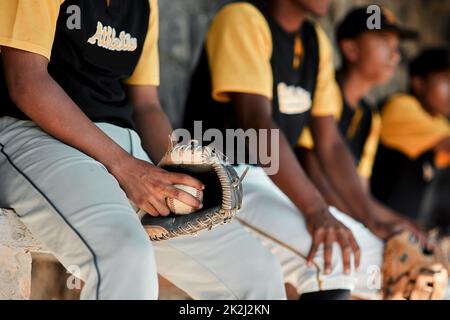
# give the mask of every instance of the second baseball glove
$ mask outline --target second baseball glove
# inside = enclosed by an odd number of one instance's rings
[[[442,299],[445,295],[448,283],[448,273],[444,261],[441,261],[442,254],[438,252],[439,248],[434,246],[433,251],[423,249],[414,236],[407,231],[393,237],[386,243],[384,253],[384,259],[382,267],[383,285],[383,293],[384,299],[395,300],[435,300]]]

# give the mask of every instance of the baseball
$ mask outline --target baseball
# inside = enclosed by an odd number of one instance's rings
[[[192,213],[196,211],[196,209],[176,199],[170,198],[166,198],[166,202],[168,207],[172,213],[179,215],[186,215]],[[173,186],[188,193],[192,195],[202,202],[203,200],[203,192],[192,187],[184,185],[177,184]]]

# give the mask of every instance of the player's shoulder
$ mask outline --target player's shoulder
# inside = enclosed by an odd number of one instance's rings
[[[250,24],[255,24],[260,25],[265,27],[268,24],[264,16],[259,9],[249,2],[241,2],[234,2],[226,5],[221,8],[218,12],[213,20],[213,24],[218,25],[235,25],[235,24],[243,26]]]
[[[399,93],[393,95],[387,99],[383,107],[382,106],[383,113],[401,113],[407,110],[410,112],[421,111],[422,108],[420,103],[417,98],[412,95],[404,93]]]
[[[398,93],[393,95],[387,99],[387,104],[407,105],[411,105],[420,106],[418,99],[414,96],[410,94],[404,93]]]
[[[216,15],[216,19],[225,17],[226,18],[244,18],[242,17],[249,18],[260,18],[265,19],[263,15],[258,8],[254,5],[248,2],[242,1],[236,1],[238,2],[233,2],[226,5],[221,8]]]

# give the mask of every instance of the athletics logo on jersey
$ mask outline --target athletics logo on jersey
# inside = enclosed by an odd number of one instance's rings
[[[278,99],[279,109],[281,113],[288,114],[296,114],[303,113],[307,111],[312,107],[312,101],[311,94],[307,91],[301,87],[289,86],[284,83],[279,83],[277,88],[278,94]]]
[[[113,51],[127,51],[134,52],[137,48],[137,39],[133,37],[128,33],[121,31],[118,37],[115,28],[109,26],[105,26],[99,21],[97,24],[97,28],[96,32],[93,36],[89,38],[87,42],[93,45],[97,44],[97,46]]]

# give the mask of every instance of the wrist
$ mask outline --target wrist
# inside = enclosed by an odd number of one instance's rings
[[[318,199],[319,200],[315,201],[309,205],[305,206],[301,209],[301,213],[302,212],[304,217],[307,219],[313,216],[316,216],[325,212],[328,212],[328,207],[326,203],[322,200]]]
[[[118,176],[130,162],[135,160],[135,158],[126,152],[124,150],[123,152],[119,152],[111,157],[103,163],[110,173],[115,176]]]

